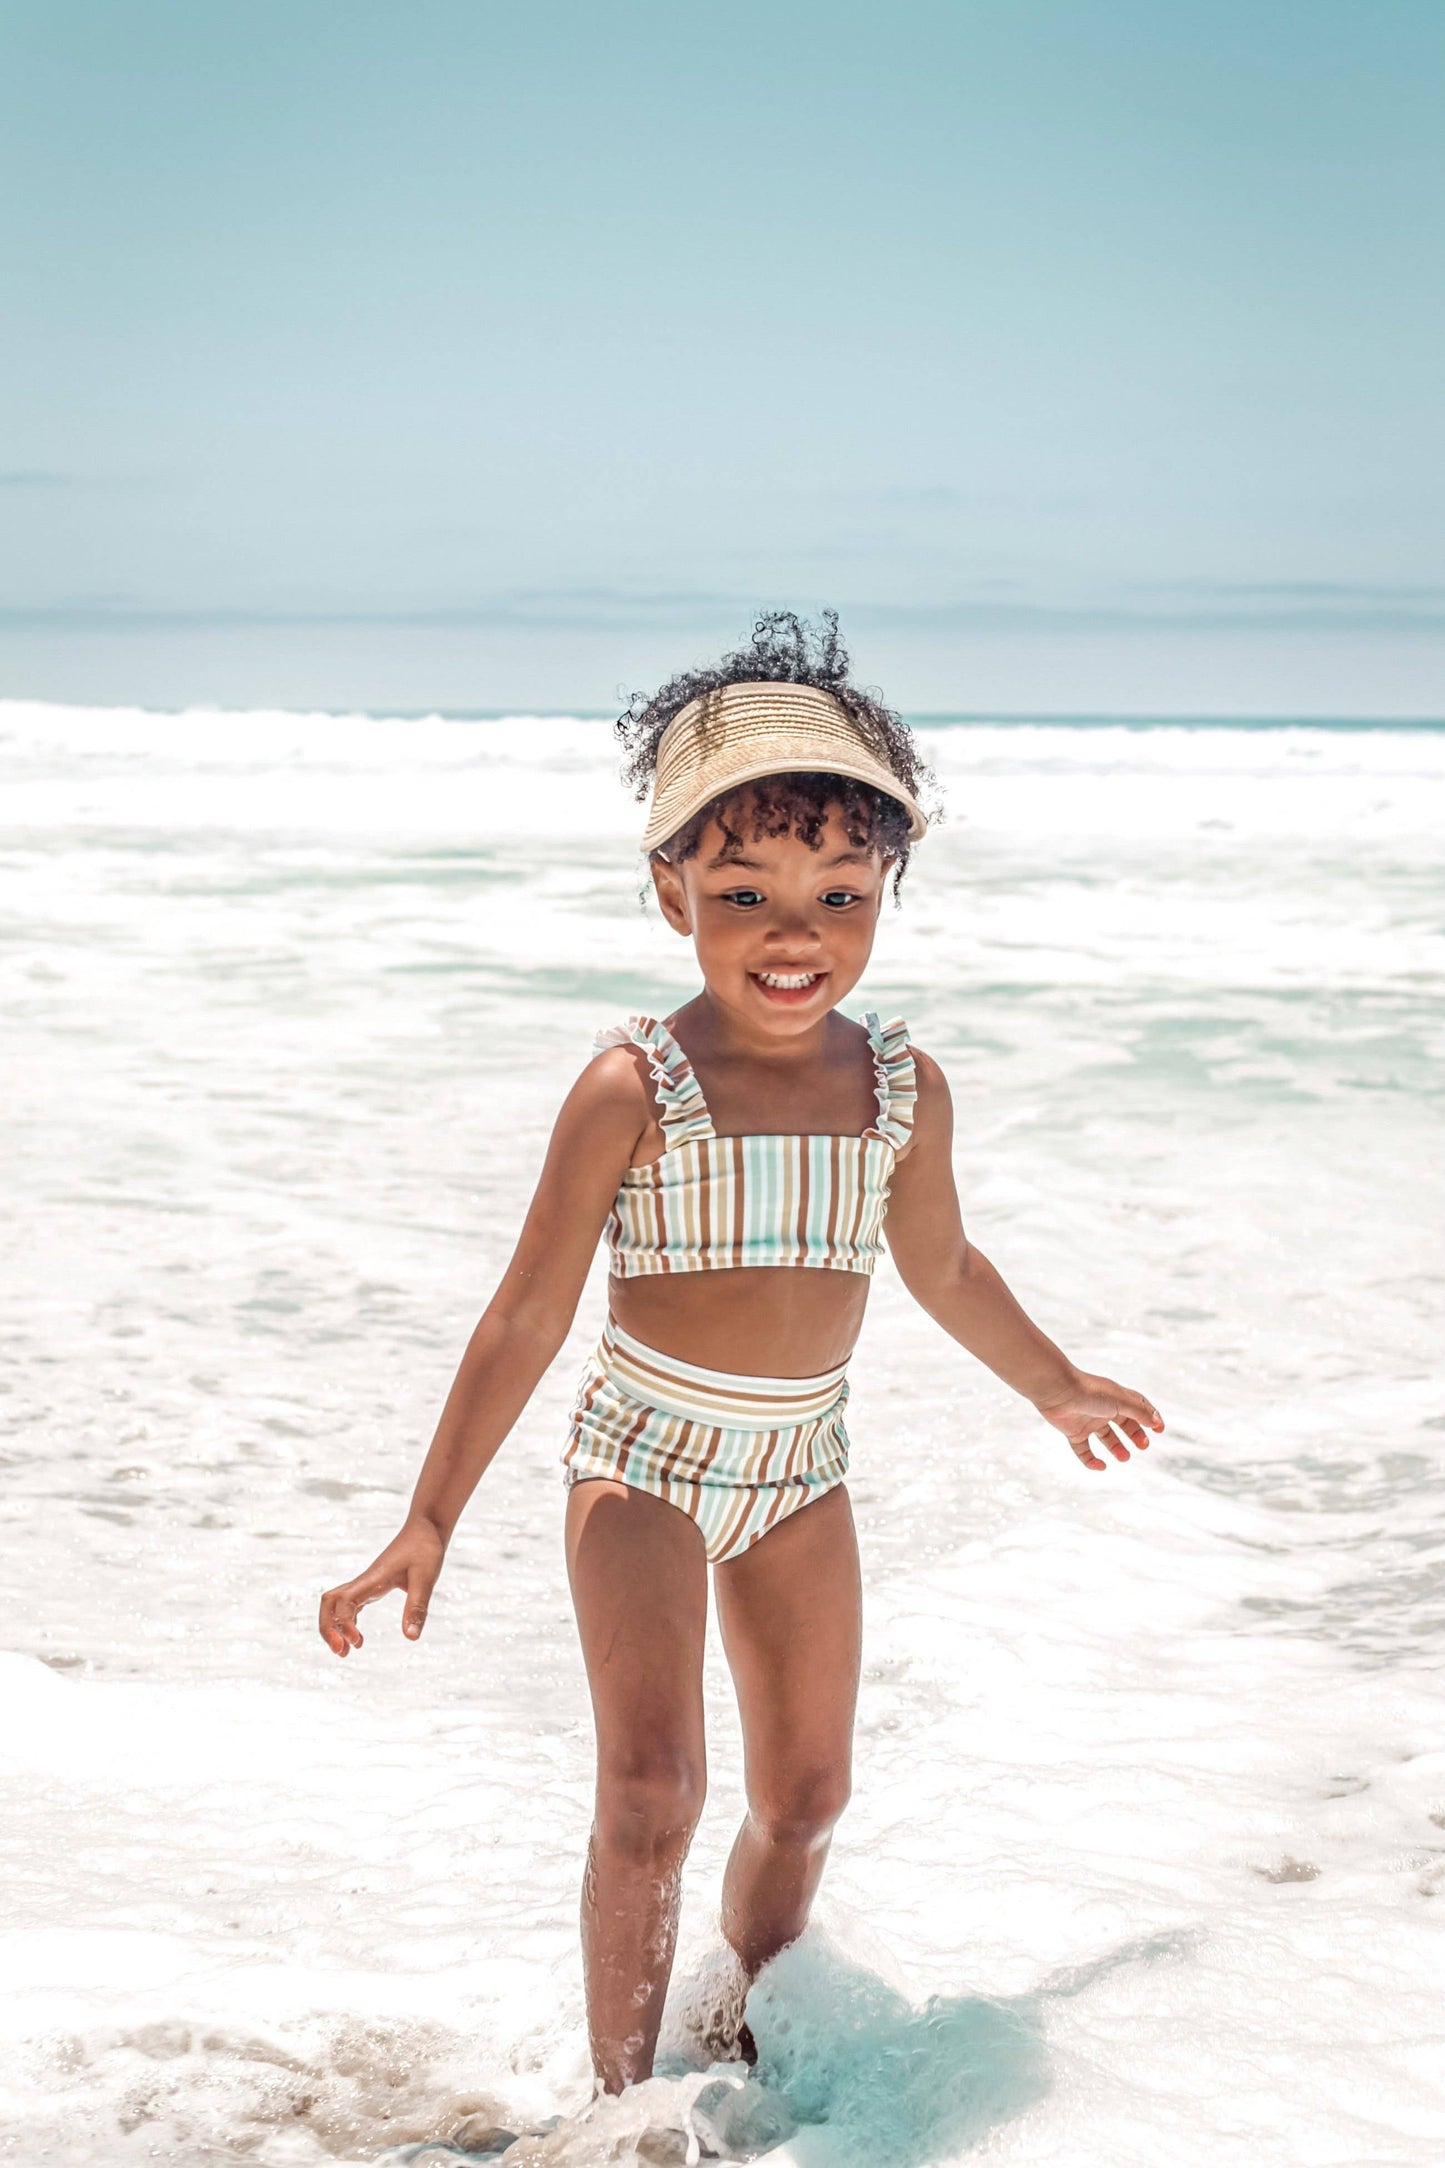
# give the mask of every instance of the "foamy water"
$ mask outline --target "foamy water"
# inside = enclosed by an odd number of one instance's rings
[[[1095,1477],[880,1276],[855,1369],[850,1416],[868,1612],[856,1799],[840,1831],[818,1929],[763,1977],[750,2006],[763,2061],[744,2097],[688,2069],[676,2010],[667,2072],[638,2100],[568,2132],[589,2092],[574,1914],[590,1801],[590,1729],[563,1578],[557,1450],[571,1383],[602,1314],[599,1271],[568,1346],[461,1524],[423,1643],[371,1610],[363,1656],[339,1666],[314,1635],[315,1598],[393,1533],[459,1352],[509,1248],[555,1107],[599,1022],[688,993],[688,951],[638,906],[637,826],[601,725],[85,711],[0,707],[0,965],[4,985],[6,1626],[0,1676],[5,1865],[2,2141],[17,2161],[295,2164],[454,2158],[426,2142],[564,2118],[559,2159],[634,2158],[627,2131],[685,2116],[726,2153],[813,2168],[923,2168],[969,2158],[1086,2168],[1438,2162],[1445,2150],[1445,1785],[1440,1183],[1445,733],[967,727],[931,736],[951,819],[923,848],[856,1004],[902,1010],[954,1079],[965,1219],[1044,1324],[1079,1358],[1149,1390],[1171,1427],[1145,1463]],[[741,1796],[735,1724],[717,1652],[710,1669],[712,1793],[690,1867],[676,2009],[716,1948],[715,1899]]]

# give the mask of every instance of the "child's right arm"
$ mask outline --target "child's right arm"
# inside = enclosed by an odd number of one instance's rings
[[[362,1574],[322,1596],[319,1625],[322,1637],[338,1657],[363,1644],[355,1619],[363,1606],[396,1589],[406,1590],[403,1630],[413,1640],[420,1634],[448,1542],[467,1500],[566,1338],[608,1211],[653,1111],[640,1066],[629,1048],[617,1048],[594,1060],[577,1081],[558,1115],[541,1174],[515,1252],[465,1351],[417,1482],[406,1520],[400,1532]]]

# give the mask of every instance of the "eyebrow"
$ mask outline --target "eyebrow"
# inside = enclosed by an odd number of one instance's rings
[[[720,870],[728,868],[765,871],[765,862],[742,854],[733,854],[725,848],[707,863],[706,870]],[[862,849],[849,849],[820,861],[824,869],[853,864],[870,864],[875,853]]]

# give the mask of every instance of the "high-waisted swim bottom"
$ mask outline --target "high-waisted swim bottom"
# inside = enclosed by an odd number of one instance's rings
[[[783,1519],[840,1484],[847,1473],[849,1447],[843,1416],[848,1391],[845,1366],[811,1378],[771,1378],[711,1370],[682,1362],[634,1340],[609,1319],[594,1358],[582,1376],[563,1457],[568,1485],[594,1478],[620,1480],[678,1506],[697,1523],[713,1564],[737,1557]]]

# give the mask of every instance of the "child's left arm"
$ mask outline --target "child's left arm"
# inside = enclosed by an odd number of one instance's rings
[[[1127,1461],[1130,1453],[1119,1431],[1140,1451],[1148,1447],[1147,1430],[1163,1431],[1163,1420],[1146,1397],[1105,1377],[1079,1371],[1029,1318],[995,1269],[965,1237],[952,1169],[952,1104],[946,1080],[934,1061],[915,1051],[918,1087],[913,1144],[894,1170],[885,1235],[904,1282],[918,1303],[954,1338],[1019,1393],[1031,1400],[1042,1416],[1064,1434],[1083,1465],[1098,1471],[1106,1466],[1089,1441],[1096,1438],[1116,1460]]]

